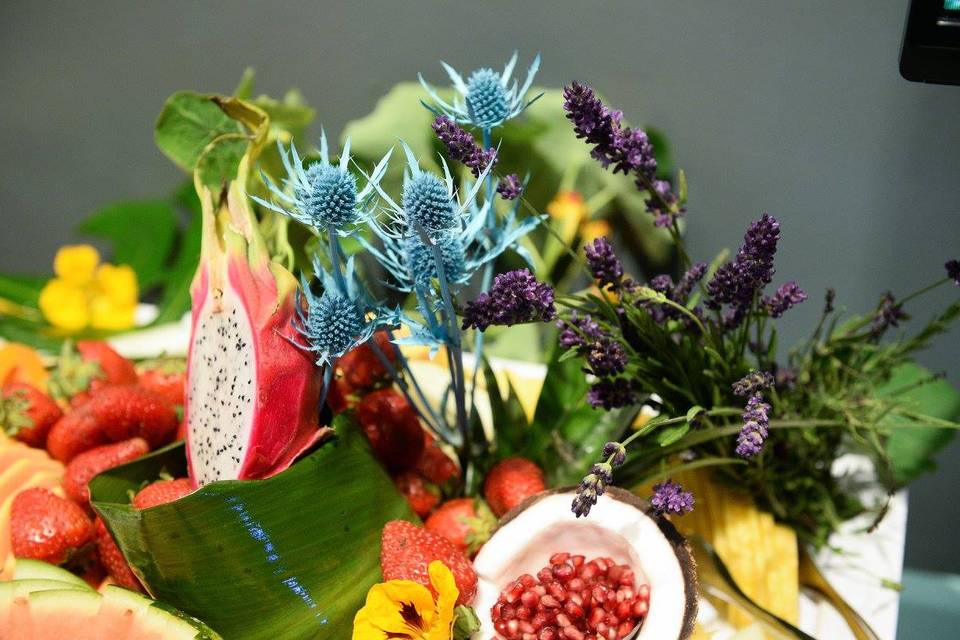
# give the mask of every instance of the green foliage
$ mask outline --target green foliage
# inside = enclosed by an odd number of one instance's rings
[[[362,605],[368,588],[381,579],[379,567],[380,534],[384,524],[393,518],[416,519],[370,451],[364,437],[354,425],[341,416],[334,425],[339,436],[277,476],[263,481],[228,481],[212,483],[175,502],[141,511],[127,505],[129,493],[167,473],[180,477],[186,471],[182,445],[174,445],[100,475],[90,484],[93,503],[135,570],[153,595],[209,624],[225,637],[280,640],[322,637],[349,637],[354,615]]]
[[[182,91],[174,94],[167,100],[155,124],[154,135],[155,141],[160,150],[178,166],[188,173],[192,173],[198,160],[210,144],[225,137],[230,138],[242,138],[245,134],[242,125],[227,115],[209,96],[189,91]],[[217,165],[228,166],[232,160],[235,167],[242,155],[235,156],[237,144],[225,148],[223,153],[217,160]]]

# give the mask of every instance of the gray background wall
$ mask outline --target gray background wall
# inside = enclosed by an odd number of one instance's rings
[[[330,132],[370,107],[397,80],[414,78],[419,70],[441,82],[440,57],[457,67],[500,66],[515,47],[526,62],[539,49],[545,58],[540,83],[556,86],[575,78],[595,84],[633,120],[664,129],[691,181],[690,240],[694,254],[706,257],[722,246],[736,246],[748,221],[764,210],[779,216],[785,233],[777,268],[781,278],[795,278],[816,297],[829,285],[851,309],[867,309],[885,287],[903,293],[940,275],[946,257],[960,257],[960,88],[908,84],[897,76],[897,60],[906,7],[906,0],[631,2],[363,2],[49,3],[3,0],[0,8],[0,271],[46,271],[55,248],[71,239],[70,227],[98,205],[123,197],[150,197],[173,187],[181,176],[152,144],[151,125],[165,97],[177,89],[230,91],[247,64],[258,70],[258,90],[277,95],[293,84],[300,87]],[[954,542],[960,519],[960,444],[943,454],[940,472],[917,483],[912,491],[907,560],[911,566],[960,572],[960,548]],[[944,337],[922,360],[935,370],[951,369],[952,381],[960,384],[960,334]],[[812,301],[785,319],[787,340],[798,339],[818,314],[819,301]],[[960,292],[952,288],[918,306],[920,318]]]

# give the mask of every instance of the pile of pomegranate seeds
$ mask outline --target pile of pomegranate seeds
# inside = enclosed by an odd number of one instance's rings
[[[550,558],[550,565],[538,572],[536,577],[526,574],[522,575],[504,589],[491,611],[494,628],[500,636],[508,640],[615,640],[627,637],[648,612],[650,589],[646,583],[636,589],[634,571],[626,565],[617,565],[610,557],[598,558],[586,562],[584,556],[567,553],[555,553]]]

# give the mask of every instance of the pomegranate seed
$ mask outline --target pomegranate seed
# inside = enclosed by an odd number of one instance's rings
[[[563,586],[555,582],[547,585],[547,589],[549,594],[561,601],[566,600],[567,595],[566,591]]]
[[[566,562],[570,557],[569,553],[562,552],[558,552],[550,556],[549,562],[552,564],[561,564]]]
[[[508,632],[511,636],[515,636],[519,631],[519,621],[514,619],[507,622],[507,628]]]
[[[615,582],[618,581],[623,572],[624,568],[622,565],[614,565],[608,569],[607,575],[609,579]]]
[[[631,602],[623,601],[618,604],[614,612],[619,619],[624,619],[630,617],[633,608]]]
[[[583,640],[584,634],[573,626],[571,625],[562,628],[562,637],[566,640]]]
[[[519,627],[520,631],[525,634],[534,634],[535,630],[533,626],[530,622],[526,621],[519,621]]]
[[[650,595],[650,588],[648,584],[642,584],[638,590],[638,596],[644,600],[648,600]]]
[[[562,627],[572,626],[572,622],[566,614],[560,613],[556,616],[556,623]]]
[[[617,629],[617,638],[623,638],[629,635],[632,631],[635,625],[629,621],[623,621]]]
[[[551,627],[545,627],[541,630],[537,640],[558,640],[559,636],[557,631],[554,627],[550,626]]]
[[[575,576],[575,570],[572,564],[564,563],[562,564],[557,564],[552,567],[554,575],[560,580],[564,582],[568,581]]]
[[[574,619],[579,619],[583,617],[584,613],[583,608],[576,603],[569,599],[564,605],[564,612],[570,617]]]
[[[632,586],[635,582],[635,576],[633,571],[629,569],[625,569],[620,576],[618,582],[622,585],[630,585]]]
[[[540,599],[540,603],[544,608],[551,609],[557,609],[562,606],[558,599],[552,595],[546,595]]]
[[[637,617],[641,617],[646,615],[648,610],[648,602],[645,600],[638,600],[635,604],[633,610],[633,614]]]
[[[583,579],[579,577],[574,577],[567,583],[567,587],[568,591],[575,592],[579,592],[583,590],[585,583]]]
[[[600,572],[598,566],[593,562],[587,563],[589,564],[584,565],[582,571],[580,572],[580,576],[584,581],[589,582],[593,581]]]
[[[591,628],[596,630],[602,622],[605,615],[603,609],[598,607],[591,610],[588,619],[588,624]]]
[[[531,619],[533,615],[532,609],[523,606],[517,609],[516,616],[518,619],[526,621]]]
[[[509,605],[504,605],[501,610],[501,619],[506,620],[510,620],[516,617],[516,610],[513,606]]]
[[[546,583],[553,582],[555,579],[552,569],[549,567],[545,567],[538,572],[537,576],[541,583]]]
[[[577,592],[570,592],[568,597],[570,602],[574,603],[580,606],[584,606],[584,601],[582,596]]]
[[[520,601],[524,607],[533,608],[537,605],[540,600],[540,596],[534,591],[529,589],[521,595]]]
[[[581,555],[575,555],[571,557],[573,565],[578,568],[582,566],[585,560],[585,556]]]
[[[595,628],[599,636],[604,636],[609,629],[609,625],[604,622],[600,622]]]
[[[536,583],[536,579],[531,575],[527,574],[523,574],[517,579],[524,587],[528,588],[534,586]]]

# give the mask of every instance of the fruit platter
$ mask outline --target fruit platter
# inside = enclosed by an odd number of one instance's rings
[[[539,54],[520,71],[517,53],[502,67],[460,72],[446,64],[399,85],[335,136],[293,89],[281,98],[255,94],[250,70],[231,95],[178,91],[162,107],[153,132],[158,149],[183,171],[183,187],[159,199],[108,204],[76,230],[89,242],[62,246],[45,276],[0,275],[0,639],[19,639],[650,640],[797,638],[893,638],[905,523],[905,491],[960,428],[960,392],[913,358],[960,316],[960,261],[943,257],[913,294],[879,293],[876,308],[849,313],[831,289],[816,295],[775,272],[776,249],[797,223],[760,211],[746,228],[741,245],[701,261],[690,255],[684,237],[698,215],[664,132],[634,125],[586,82],[538,88]],[[799,304],[822,305],[818,320],[799,345],[780,345],[776,324]],[[937,288],[955,288],[956,298],[927,324],[910,322],[909,303]],[[851,582],[850,563],[877,579]]]

